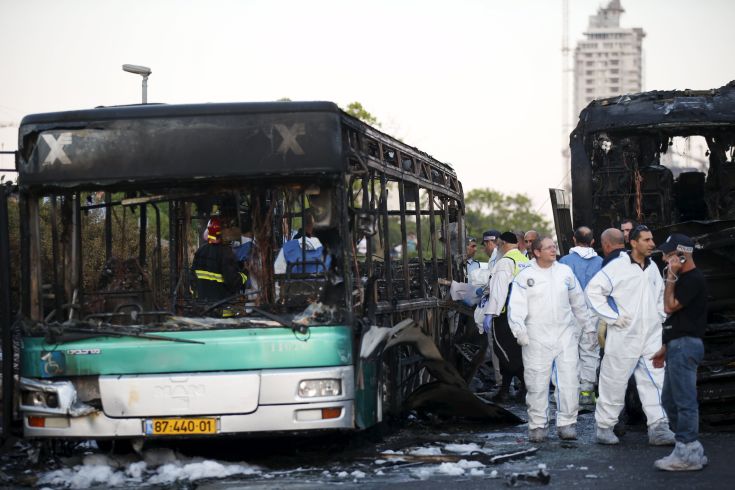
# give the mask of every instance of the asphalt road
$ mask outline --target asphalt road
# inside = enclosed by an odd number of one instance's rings
[[[479,468],[485,474],[473,476],[467,471],[461,475],[447,475],[435,470],[438,464],[380,464],[378,453],[389,451],[411,452],[412,448],[442,447],[447,443],[477,444],[487,450],[505,451],[528,448],[525,425],[508,428],[496,428],[473,425],[447,425],[415,421],[380,442],[342,451],[338,454],[329,453],[315,456],[322,459],[313,472],[308,470],[312,455],[300,461],[307,464],[306,471],[264,481],[258,478],[250,478],[245,481],[223,481],[206,483],[196,488],[213,490],[256,489],[260,488],[321,489],[327,487],[375,489],[390,488],[445,489],[449,487],[470,489],[508,488],[513,473],[537,473],[540,465],[544,465],[550,477],[548,488],[613,488],[617,490],[637,489],[720,488],[735,488],[735,433],[705,433],[700,436],[710,463],[703,471],[672,473],[660,471],[653,467],[654,460],[671,453],[672,447],[652,447],[648,445],[645,427],[628,427],[618,446],[602,446],[594,442],[594,421],[592,412],[580,414],[578,426],[579,440],[571,442],[561,442],[553,433],[548,442],[536,445],[539,450],[532,456],[494,466],[489,465]],[[518,487],[536,487],[547,486],[535,481],[519,481]],[[356,470],[366,474],[361,478],[351,477]],[[522,414],[523,408],[516,404],[512,410]],[[339,476],[340,472],[349,473],[347,477]]]
[[[536,474],[542,465],[550,477],[549,488],[677,489],[682,488],[735,488],[735,433],[705,433],[700,437],[711,464],[701,472],[669,473],[656,470],[652,461],[669,453],[671,447],[648,447],[645,427],[629,427],[619,446],[600,446],[593,441],[594,422],[592,412],[580,414],[578,425],[579,440],[571,442],[560,442],[553,432],[548,442],[536,445],[537,451],[531,455],[496,464],[483,463],[469,453],[473,450],[494,454],[531,449],[526,437],[526,426],[500,427],[412,417],[396,430],[378,440],[370,439],[374,434],[338,437],[201,440],[175,446],[144,448],[145,457],[132,453],[117,457],[118,467],[111,463],[111,474],[121,488],[138,488],[143,485],[161,488],[222,490],[274,488],[295,489],[353,488],[372,489],[395,488],[445,489],[450,488],[508,488],[512,474]],[[87,444],[70,456],[50,461],[41,458],[35,466],[17,454],[7,453],[0,458],[3,488],[42,486],[50,488],[67,488],[82,481],[89,456],[109,458]],[[130,476],[133,465],[149,458],[153,451],[161,451],[183,478],[161,483],[161,466],[150,464],[135,478]],[[193,477],[203,461],[222,466],[222,474]],[[54,469],[67,472],[66,481],[43,484],[43,475]],[[225,476],[230,465],[248,465],[258,471]],[[110,488],[110,481],[91,481],[88,488]],[[519,487],[542,487],[540,482],[520,480]],[[518,404],[508,407],[523,416],[523,407]]]

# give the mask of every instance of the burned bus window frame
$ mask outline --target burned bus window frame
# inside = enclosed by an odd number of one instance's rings
[[[710,427],[735,425],[731,404],[735,397],[732,380],[735,376],[735,358],[730,347],[735,339],[735,298],[731,291],[735,276],[735,244],[732,239],[735,227],[735,80],[722,87],[709,90],[679,90],[653,91],[593,101],[581,112],[578,125],[570,135],[573,226],[591,226],[595,231],[597,244],[601,232],[609,227],[618,228],[622,219],[632,219],[644,223],[652,230],[655,243],[662,243],[672,232],[690,235],[695,240],[694,261],[705,276],[708,286],[708,323],[705,338],[705,358],[697,374],[701,420]],[[707,172],[682,173],[675,177],[670,169],[661,164],[661,156],[669,152],[672,139],[703,136],[709,151]],[[572,230],[559,230],[566,235]]]
[[[410,327],[454,363],[453,343],[463,308],[448,296],[450,280],[463,280],[463,189],[452,168],[324,102],[130,106],[27,116],[20,125],[19,176],[21,232],[32,244],[22,255],[23,339],[21,392],[36,392],[42,379],[52,390],[73,389],[80,393],[80,407],[44,407],[45,414],[63,418],[69,428],[25,427],[28,436],[54,438],[139,437],[150,416],[121,401],[114,417],[100,411],[105,393],[126,391],[132,379],[141,376],[162,384],[173,373],[201,376],[221,391],[207,401],[212,418],[229,418],[228,432],[295,431],[293,410],[313,402],[293,395],[300,379],[339,379],[342,393],[330,400],[343,416],[298,426],[307,430],[362,429],[382,421],[383,414],[396,413],[413,389],[452,370],[430,371],[414,346],[403,344],[360,358],[370,327]],[[230,237],[244,232],[243,212],[252,214],[254,262],[238,270],[257,282],[257,287],[247,286],[245,276],[237,294],[218,301],[200,301],[195,292],[194,252],[205,243],[202,233],[216,205],[225,208],[234,202],[234,210],[220,212]],[[275,260],[297,227],[308,228],[308,206],[321,217],[310,241],[323,247],[323,268],[307,271],[307,232],[298,239],[302,269],[276,275]],[[234,414],[217,404],[249,389],[221,390],[222,372],[244,387],[257,374],[276,391],[253,412]],[[125,280],[106,289],[88,278],[106,273],[99,260],[109,265],[122,251],[133,265],[127,271],[147,283],[143,288]],[[46,134],[58,139],[63,134],[70,163],[47,162]],[[297,382],[294,386],[272,381],[286,372]],[[21,404],[22,416],[38,415],[38,408]],[[409,233],[416,233],[416,252],[409,253]],[[356,246],[364,236],[366,255],[359,258]],[[186,417],[164,406],[155,413]],[[392,245],[401,244],[401,257],[391,258]],[[87,381],[109,390],[87,391]],[[41,248],[53,242],[43,262]],[[216,282],[224,278],[221,272],[209,274]],[[52,218],[42,226],[41,214]],[[87,245],[92,234],[98,246]],[[98,201],[85,202],[92,192]]]

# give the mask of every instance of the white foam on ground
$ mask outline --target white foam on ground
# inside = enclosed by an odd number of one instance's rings
[[[452,463],[446,462],[439,465],[438,472],[444,474],[452,476],[456,476],[463,475],[466,471],[457,464],[459,463]]]
[[[101,454],[88,455],[83,460],[82,464],[40,474],[37,484],[72,489],[82,489],[101,484],[107,487],[157,485],[185,481],[194,481],[206,478],[221,478],[237,475],[261,474],[260,468],[244,463],[230,463],[198,458],[188,458],[169,450],[153,450],[144,452],[142,460],[135,457],[112,457]]]
[[[410,470],[414,477],[424,480],[429,478],[435,474],[440,474],[454,476],[458,476],[465,475],[467,470],[470,470],[469,474],[472,476],[479,476],[484,475],[484,465],[477,461],[469,461],[464,459],[457,462],[446,462],[439,465],[432,465]]]
[[[444,447],[445,450],[450,452],[464,454],[468,454],[474,451],[481,451],[482,448],[476,443],[470,443],[468,444],[446,444]]]
[[[410,455],[421,456],[441,455],[442,453],[440,448],[436,447],[422,447],[413,450],[409,452]]]

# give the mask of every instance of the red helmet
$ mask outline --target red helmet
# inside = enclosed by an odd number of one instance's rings
[[[209,221],[207,225],[208,235],[207,237],[208,243],[219,243],[221,240],[221,226],[220,221],[218,217],[212,217]]]

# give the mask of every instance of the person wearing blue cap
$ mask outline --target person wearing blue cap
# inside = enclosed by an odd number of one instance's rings
[[[696,383],[698,365],[702,362],[704,354],[703,338],[707,322],[707,287],[704,275],[696,266],[693,257],[695,242],[684,234],[673,234],[658,248],[664,253],[665,270],[664,309],[669,316],[664,324],[662,337],[663,347],[651,358],[655,367],[665,367],[665,375],[662,393],[662,402],[675,435],[676,442],[674,451],[669,455],[654,462],[656,468],[668,471],[680,471],[701,470],[707,462],[703,447],[698,440],[699,418]]]

